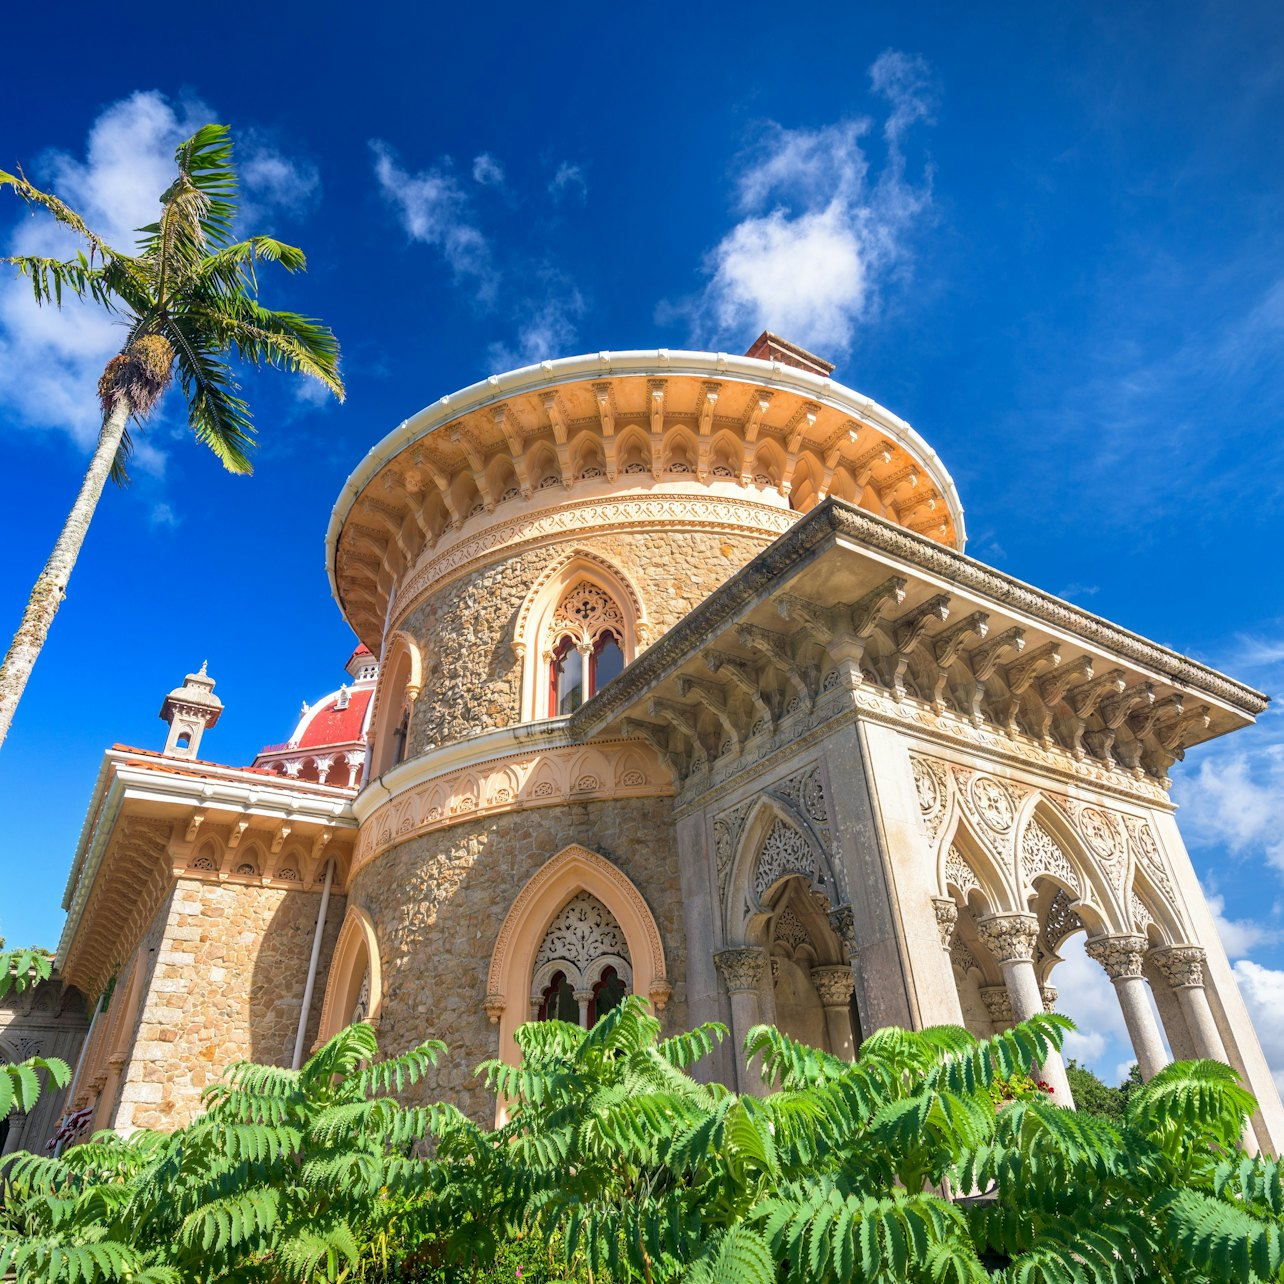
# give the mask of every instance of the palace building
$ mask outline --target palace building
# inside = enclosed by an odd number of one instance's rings
[[[745,355],[672,351],[606,352],[540,363],[444,396],[390,431],[354,470],[333,509],[326,549],[332,591],[360,642],[340,688],[304,711],[292,735],[239,768],[208,761],[221,704],[204,667],[164,699],[165,749],[112,748],[105,754],[67,886],[56,1004],[88,1032],[63,1110],[88,1109],[94,1127],[174,1127],[199,1109],[201,1090],[237,1057],[291,1066],[351,1020],[370,1020],[390,1054],[434,1036],[450,1049],[422,1092],[490,1121],[496,1106],[473,1070],[486,1057],[516,1058],[516,1026],[545,1017],[589,1024],[630,991],[646,997],[668,1030],[719,1019],[735,1036],[696,1072],[753,1093],[763,1085],[738,1052],[746,1031],[762,1020],[845,1057],[876,1027],[959,1023],[981,1037],[1058,1004],[1058,951],[1077,932],[1112,982],[1144,1077],[1175,1056],[1228,1060],[1259,1099],[1255,1143],[1274,1154],[1284,1143],[1284,1111],[1175,821],[1168,771],[1192,747],[1253,722],[1266,697],[1232,679],[967,557],[962,502],[941,459],[904,420],[834,380],[829,364],[768,333]],[[0,1010],[0,1049],[13,1049],[21,1014]],[[1070,1101],[1064,1070],[1055,1060],[1043,1068],[1059,1099]]]

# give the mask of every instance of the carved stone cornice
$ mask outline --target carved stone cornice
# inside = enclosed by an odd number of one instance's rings
[[[766,969],[767,956],[761,947],[733,947],[714,954],[714,961],[730,994],[749,992],[756,993],[760,990]]]
[[[978,919],[976,925],[978,935],[997,962],[1032,961],[1039,932],[1039,922],[1037,916],[1022,914],[1001,914]]]
[[[1112,981],[1143,976],[1143,957],[1147,948],[1146,937],[1132,935],[1090,937],[1085,944],[1085,951],[1089,957],[1100,964]]]
[[[1201,987],[1205,984],[1203,971],[1207,955],[1203,947],[1192,945],[1178,945],[1150,951],[1150,956],[1173,989],[1192,987]]]

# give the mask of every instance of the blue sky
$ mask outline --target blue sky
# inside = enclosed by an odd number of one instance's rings
[[[253,479],[233,479],[187,438],[175,404],[147,431],[130,489],[108,492],[0,762],[1,933],[19,943],[56,941],[61,893],[103,747],[112,742],[161,746],[160,698],[205,658],[228,708],[204,747],[231,763],[288,734],[300,704],[335,687],[353,640],[329,598],[322,557],[327,514],[348,472],[386,430],[439,395],[525,360],[603,349],[700,345],[741,352],[765,324],[831,357],[842,379],[910,420],[952,469],[967,509],[971,554],[1274,693],[1284,691],[1284,605],[1279,555],[1284,396],[1284,9],[1272,3],[1020,6],[712,4],[659,13],[594,6],[375,7],[356,25],[351,7],[286,4],[218,16],[138,3],[128,26],[95,24],[93,52],[53,87],[38,58],[13,59],[0,87],[0,169],[20,164],[118,238],[150,217],[175,140],[209,118],[233,125],[252,231],[270,231],[308,251],[307,277],[264,276],[265,301],[324,316],[342,339],[350,399],[340,407],[275,373],[244,378],[262,436]],[[0,620],[7,637],[71,499],[97,428],[92,388],[120,330],[78,310],[36,314],[19,286],[0,280],[0,420],[8,455]],[[1197,751],[1176,775],[1185,831],[1254,1012],[1284,1005],[1284,716],[1274,707],[1255,728]],[[1111,1078],[1129,1054],[1108,984],[1078,954],[1058,972],[1065,1008],[1091,1032],[1075,1048]],[[45,245],[48,231],[7,196],[0,200],[0,244],[11,253]],[[43,11],[28,5],[5,18],[13,49],[41,48],[52,35]],[[1259,1023],[1272,1063],[1284,1073],[1284,1028]]]

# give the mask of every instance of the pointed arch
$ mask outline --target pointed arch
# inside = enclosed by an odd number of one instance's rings
[[[617,475],[634,476],[641,478],[650,476],[652,472],[651,442],[647,434],[638,425],[632,425],[620,431],[615,452]]]
[[[548,634],[556,610],[565,595],[583,581],[606,594],[619,610],[623,636],[617,640],[627,666],[645,646],[648,639],[648,620],[641,597],[629,578],[617,567],[601,555],[581,547],[571,550],[545,570],[528,593],[516,616],[512,646],[522,665],[521,714],[523,721],[552,716],[548,707],[548,666],[552,657]]]
[[[1120,913],[1121,908],[1108,879],[1061,812],[1036,793],[1027,803],[1017,821],[1017,852],[1015,872],[1022,896],[1027,904],[1036,893],[1034,881],[1041,876],[1060,886],[1070,898],[1072,907],[1092,933],[1121,933],[1129,930]],[[1055,848],[1048,848],[1047,839],[1051,839]]]
[[[424,673],[422,653],[415,639],[405,632],[398,629],[390,634],[383,648],[377,689],[368,717],[368,742],[371,747],[371,777],[381,776],[408,755],[408,741],[414,706],[423,687]]]
[[[550,924],[565,905],[580,892],[588,892],[611,911],[623,932],[631,959],[634,992],[650,999],[655,1009],[662,1009],[670,992],[660,931],[646,901],[631,880],[609,860],[575,843],[548,859],[517,894],[499,930],[488,973],[485,1008],[493,1023],[498,1023],[500,1056],[511,1064],[518,1064],[519,1051],[513,1037],[518,1026],[528,1020],[532,978],[536,956]]]
[[[732,862],[723,908],[725,939],[732,944],[761,944],[770,915],[771,900],[780,883],[791,877],[802,876],[813,890],[835,907],[841,899],[829,857],[807,820],[780,798],[765,793],[758,798],[744,821],[741,839]],[[770,847],[767,864],[760,869],[760,862]]]
[[[355,906],[349,906],[338,936],[329,969],[316,1046],[323,1044],[348,1025],[364,981],[369,985],[365,1020],[377,1029],[381,1013],[382,995],[382,976],[379,949],[373,921],[365,911]]]
[[[990,913],[1022,911],[1022,904],[1014,889],[1010,872],[1002,868],[986,844],[974,831],[963,809],[956,806],[945,832],[950,835],[938,848],[938,882],[939,896],[954,899],[966,907],[973,892],[980,895]],[[975,881],[969,883],[964,874],[970,874]]]

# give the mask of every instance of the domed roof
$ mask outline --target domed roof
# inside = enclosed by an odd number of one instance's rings
[[[310,708],[303,716],[289,743],[302,748],[311,748],[351,743],[360,740],[363,733],[366,714],[374,689],[348,691],[345,687]]]

